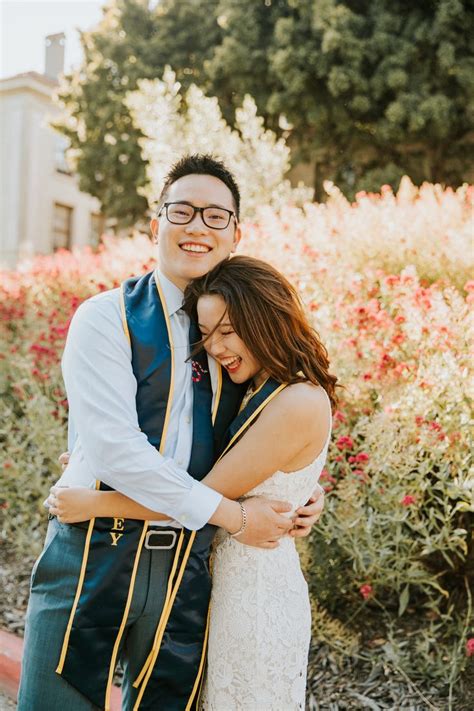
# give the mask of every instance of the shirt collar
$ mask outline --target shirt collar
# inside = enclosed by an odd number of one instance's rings
[[[182,291],[166,277],[164,275],[159,269],[155,269],[155,277],[159,282],[162,289],[166,304],[168,313],[170,317],[180,309],[183,304],[184,295]]]

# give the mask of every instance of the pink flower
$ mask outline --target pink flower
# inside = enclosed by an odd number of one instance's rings
[[[359,591],[362,596],[365,600],[369,599],[372,595],[373,593],[373,589],[371,585],[369,584],[364,584],[360,586]]]
[[[402,505],[405,506],[409,506],[416,503],[416,499],[414,496],[410,495],[405,495],[401,502]]]
[[[347,436],[341,436],[336,442],[336,446],[341,450],[348,449],[352,449],[354,445],[354,443],[351,437]]]
[[[353,474],[357,476],[363,483],[367,483],[369,480],[367,473],[364,470],[360,469],[353,469]]]
[[[469,638],[466,642],[466,653],[468,657],[473,656],[474,654],[474,638]]]
[[[323,469],[320,476],[320,480],[323,481],[327,481],[333,483],[333,484],[337,482],[337,479],[333,476],[325,469]]]

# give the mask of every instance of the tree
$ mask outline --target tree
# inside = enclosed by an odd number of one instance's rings
[[[246,90],[253,94],[260,112],[274,121],[283,113],[293,126],[292,137],[296,161],[309,158],[316,166],[315,185],[319,197],[322,179],[330,178],[350,193],[356,188],[378,189],[383,182],[396,183],[405,172],[417,182],[425,180],[458,184],[465,178],[473,142],[469,119],[474,107],[474,62],[469,42],[474,32],[472,3],[459,0],[435,0],[415,4],[402,0],[239,0],[221,0],[219,8],[226,34],[206,68],[211,83],[208,89],[220,97],[223,86],[237,104]]]
[[[222,159],[234,174],[241,189],[243,217],[248,217],[255,214],[259,207],[269,205],[278,208],[285,204],[292,203],[300,204],[311,199],[310,190],[301,187],[294,190],[285,176],[289,168],[290,151],[283,138],[277,138],[274,132],[264,128],[262,118],[258,116],[254,100],[248,95],[244,98],[243,105],[236,110],[235,129],[231,128],[223,118],[217,99],[213,97],[206,97],[200,88],[193,84],[183,93],[172,68],[166,67],[163,80],[140,80],[138,90],[128,94],[126,101],[135,124],[143,131],[144,137],[139,140],[143,157],[147,163],[148,184],[144,192],[150,205],[154,205],[161,192],[169,165],[179,159],[183,152],[211,153]]]
[[[143,134],[134,125],[124,100],[128,92],[137,88],[138,79],[161,77],[167,63],[171,60],[177,67],[177,77],[186,87],[193,81],[201,81],[200,71],[206,55],[219,40],[220,31],[212,11],[216,2],[191,0],[181,3],[168,0],[150,7],[147,0],[111,0],[103,10],[103,18],[95,29],[80,36],[85,57],[80,70],[66,77],[58,93],[58,99],[64,111],[62,118],[54,125],[69,138],[71,146],[70,154],[79,177],[81,189],[95,196],[101,201],[104,214],[118,219],[120,224],[129,225],[144,217],[147,210],[147,202],[141,191],[146,183],[146,162],[142,159],[138,141]],[[203,29],[196,33],[196,27]]]
[[[427,180],[457,185],[467,178],[474,141],[469,119],[474,110],[474,63],[469,42],[474,33],[473,0],[428,0],[423,3],[411,3],[406,0],[191,0],[165,0],[152,6],[145,0],[112,0],[99,27],[82,38],[86,56],[80,73],[69,77],[60,94],[68,115],[62,126],[72,143],[83,188],[101,199],[105,212],[130,223],[145,211],[145,200],[136,191],[145,185],[145,164],[139,148],[140,131],[134,127],[124,101],[127,92],[136,88],[138,78],[161,78],[168,63],[185,89],[194,82],[209,96],[216,96],[226,122],[235,126],[235,111],[248,93],[253,97],[266,126],[284,136],[291,146],[293,165],[305,160],[313,166],[315,195],[321,200],[323,179],[333,180],[350,196],[359,189],[378,190],[384,182],[395,187],[405,172],[417,183]]]

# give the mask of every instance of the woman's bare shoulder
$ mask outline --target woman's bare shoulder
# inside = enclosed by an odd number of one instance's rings
[[[283,390],[279,394],[271,404],[274,414],[279,414],[288,418],[288,424],[293,423],[295,426],[308,428],[308,435],[314,434],[319,429],[327,422],[330,408],[330,404],[326,393],[321,386],[316,386],[308,382],[300,382],[289,385]]]

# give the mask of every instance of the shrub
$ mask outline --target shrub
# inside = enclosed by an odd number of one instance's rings
[[[347,626],[352,648],[356,642],[362,615],[384,619],[383,654],[407,675],[434,679],[451,689],[465,662],[468,638],[472,638],[470,589],[473,577],[472,523],[474,479],[472,474],[468,430],[470,419],[469,343],[472,325],[467,305],[473,300],[474,283],[464,283],[468,254],[463,255],[470,190],[442,191],[434,185],[408,191],[406,180],[401,195],[385,191],[379,196],[360,196],[352,206],[331,188],[329,204],[294,208],[261,210],[257,221],[244,224],[243,250],[276,264],[297,286],[331,356],[332,368],[344,386],[335,416],[333,442],[322,480],[328,492],[325,514],[306,553],[312,560],[306,567],[314,595],[337,620]],[[145,272],[153,267],[153,247],[146,237],[138,235],[130,241],[107,239],[98,252],[61,253],[34,261],[17,272],[3,275],[2,337],[2,437],[6,452],[1,462],[8,519],[3,533],[23,552],[33,539],[39,545],[43,523],[42,502],[58,473],[56,458],[65,447],[66,403],[58,364],[69,321],[77,305],[92,293],[116,286],[129,274]],[[406,245],[426,244],[428,230],[436,251],[407,251]],[[386,230],[405,237],[405,242],[393,240],[387,247]],[[365,622],[361,630],[370,635],[370,627]],[[28,528],[28,540],[18,533]]]
[[[165,176],[170,165],[186,153],[211,153],[223,160],[234,173],[242,193],[243,216],[253,215],[258,206],[268,204],[277,208],[289,201],[302,202],[311,198],[312,191],[307,188],[292,189],[285,176],[290,167],[290,150],[283,138],[279,138],[271,131],[264,128],[263,119],[257,115],[257,108],[253,97],[246,96],[241,107],[236,110],[236,129],[231,129],[223,117],[216,97],[206,97],[202,90],[193,84],[183,93],[174,73],[168,66],[162,80],[140,80],[138,90],[129,94],[126,101],[135,124],[146,135],[141,141],[143,156],[147,163],[148,184],[144,192],[152,207],[162,189]]]

